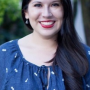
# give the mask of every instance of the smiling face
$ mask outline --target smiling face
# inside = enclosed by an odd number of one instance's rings
[[[64,15],[63,7],[60,1],[61,0],[31,0],[28,6],[28,8],[26,12],[25,13],[25,18],[28,19],[29,19],[31,25],[34,31],[32,32],[34,33],[45,37],[49,37],[56,36],[61,27],[63,20],[63,13]]]

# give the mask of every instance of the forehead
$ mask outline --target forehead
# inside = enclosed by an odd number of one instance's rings
[[[38,3],[36,2],[43,3],[47,3],[54,2],[58,2],[56,1],[60,2],[60,0],[31,0],[31,3]]]

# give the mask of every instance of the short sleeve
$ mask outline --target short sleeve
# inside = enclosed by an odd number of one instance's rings
[[[7,59],[9,57],[8,52],[8,47],[7,49],[8,45],[6,42],[5,44],[1,45],[0,48],[0,90],[3,90],[4,88],[4,87],[6,80],[8,72],[8,65],[9,63]]]
[[[86,46],[85,47],[86,51],[89,64],[89,68],[87,73],[84,78],[85,80],[85,81],[86,87],[85,85],[86,89],[86,90],[90,90],[90,47]]]

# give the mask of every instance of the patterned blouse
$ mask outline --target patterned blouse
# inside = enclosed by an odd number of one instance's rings
[[[53,67],[51,66],[44,66],[46,65],[38,66],[36,65],[27,61],[23,56],[18,45],[18,40],[14,40],[3,44],[3,45],[0,46],[0,90],[60,90],[65,90],[64,80],[63,76],[62,71],[56,64],[55,68],[55,72],[53,71]],[[83,78],[83,86],[84,90],[90,90],[90,66],[88,72]],[[87,56],[89,63],[89,67],[90,65],[90,48],[88,46],[84,45],[87,55]],[[49,67],[50,71],[49,85],[48,89],[47,88],[48,81],[47,79],[48,69]],[[57,74],[54,73],[56,72]]]

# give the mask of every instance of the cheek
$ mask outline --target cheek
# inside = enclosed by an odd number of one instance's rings
[[[29,20],[31,27],[32,25],[33,30],[37,24],[38,20],[39,15],[40,17],[40,12],[39,11],[34,9],[30,9],[28,15],[29,13]]]
[[[59,8],[61,9],[54,10],[53,15],[58,19],[63,19],[64,13],[63,8]]]
[[[35,20],[39,17],[40,13],[38,10],[32,9],[30,10],[29,11],[29,19],[32,20],[32,19]]]

